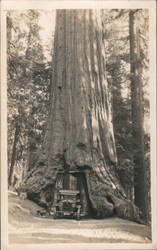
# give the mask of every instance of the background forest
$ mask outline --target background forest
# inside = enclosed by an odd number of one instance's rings
[[[106,73],[112,98],[112,115],[118,162],[117,173],[126,192],[128,197],[138,205],[137,196],[137,188],[141,174],[138,167],[140,164],[144,178],[143,179],[143,186],[147,195],[146,217],[148,222],[150,222],[150,148],[149,121],[149,78],[148,33],[149,14],[147,10],[124,10],[113,9],[105,11],[103,22],[104,28],[104,39],[106,51]],[[50,85],[53,72],[53,63],[52,59],[53,51],[53,44],[55,21],[55,11],[46,11],[28,10],[26,11],[8,11],[7,16],[7,29],[8,79],[8,181],[9,189],[16,190],[21,184],[29,171],[33,169],[41,153],[45,130],[46,122],[48,117],[50,97]]]

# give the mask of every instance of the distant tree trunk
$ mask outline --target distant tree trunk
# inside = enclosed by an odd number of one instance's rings
[[[10,56],[10,47],[12,46],[10,46],[12,35],[12,28],[13,24],[12,26],[12,20],[8,14],[7,19],[7,55]],[[10,59],[8,58],[7,58],[8,60]]]
[[[143,119],[143,112],[142,89],[142,83],[141,74],[142,68],[140,54],[139,42],[139,38],[137,30],[135,24],[135,16],[134,18],[135,12],[130,10],[129,17],[130,40],[130,48],[131,70],[131,90],[132,112],[132,130],[133,140],[134,160],[135,166],[134,171],[135,181],[134,179],[135,187],[135,204],[139,207],[143,214],[144,218],[148,217],[147,216],[146,209],[147,205],[146,198],[145,168],[144,159],[144,142]]]
[[[15,131],[13,145],[12,151],[11,162],[9,171],[8,180],[8,185],[9,187],[12,186],[12,179],[14,171],[14,169],[16,158],[16,152],[18,140],[19,138],[20,128],[17,121],[16,120]]]
[[[30,163],[31,155],[31,149],[30,145],[31,143],[31,139],[29,135],[27,135],[27,153],[26,166],[26,171],[28,172],[30,169],[31,161]]]
[[[35,200],[44,200],[43,196],[54,192],[57,175],[61,170],[77,172],[81,172],[85,177],[88,196],[93,212],[96,217],[106,217],[116,213],[118,216],[135,220],[139,219],[138,209],[128,200],[120,183],[116,172],[117,160],[112,122],[111,105],[111,100],[108,85],[106,78],[105,59],[105,48],[103,38],[103,31],[104,29],[101,18],[104,14],[102,10],[58,10],[56,18],[56,26],[53,65],[53,73],[50,112],[43,152],[34,170],[30,172],[23,186],[27,192],[29,198]]]

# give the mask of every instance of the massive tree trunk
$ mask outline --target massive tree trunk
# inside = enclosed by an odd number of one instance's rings
[[[132,112],[132,130],[133,140],[134,160],[135,166],[134,171],[135,181],[134,179],[135,186],[134,191],[135,189],[135,204],[139,207],[143,214],[143,218],[147,218],[147,214],[146,209],[147,211],[146,190],[145,175],[144,150],[144,142],[143,119],[143,111],[142,88],[142,81],[141,77],[142,71],[142,65],[140,53],[140,48],[139,33],[137,28],[135,24],[135,11],[130,11],[129,16],[130,43],[130,49],[131,71],[131,90]]]
[[[45,139],[41,156],[35,168],[28,175],[23,188],[26,189],[29,198],[38,201],[47,202],[53,199],[56,182],[58,173],[62,170],[77,172],[83,174],[86,184],[85,190],[88,192],[88,199],[94,216],[99,217],[106,217],[116,213],[118,216],[135,220],[139,220],[139,210],[128,200],[116,174],[117,159],[113,131],[111,109],[111,102],[108,84],[106,79],[105,60],[105,49],[103,37],[103,32],[104,28],[102,22],[103,10],[58,10],[56,17],[56,26],[53,65],[53,76],[51,92],[51,99],[50,112]]]

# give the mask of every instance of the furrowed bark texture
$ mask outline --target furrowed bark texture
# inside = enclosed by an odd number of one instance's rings
[[[142,71],[142,60],[140,54],[140,47],[139,32],[135,24],[135,15],[134,11],[130,11],[129,16],[130,49],[131,69],[131,88],[132,110],[132,134],[134,139],[133,143],[133,147],[135,151],[134,156],[135,170],[134,168],[135,176],[135,203],[141,210],[145,219],[148,220],[148,199],[146,189],[147,184],[146,181],[146,172],[144,158],[144,144],[143,113],[143,107],[142,102],[143,104],[142,95],[143,90],[142,87],[142,81],[141,77]]]
[[[127,198],[122,188],[116,175],[116,168],[117,162],[112,123],[110,95],[105,73],[105,50],[103,38],[103,31],[102,20],[103,10],[57,10],[53,66],[53,76],[51,94],[51,102],[50,113],[44,145],[44,149],[35,169],[27,177],[25,187],[29,196],[34,199],[45,197],[48,189],[53,190],[55,184],[58,171],[64,169],[82,171],[86,177],[89,199],[93,210],[96,217],[105,217],[115,213],[121,217],[138,220],[138,210]]]

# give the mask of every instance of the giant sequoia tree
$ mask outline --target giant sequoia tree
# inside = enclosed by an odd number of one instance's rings
[[[63,173],[63,180],[68,172],[74,177],[78,177],[77,173],[81,174],[81,180],[83,184],[87,200],[93,215],[97,217],[104,217],[115,214],[121,217],[137,220],[139,219],[139,211],[127,198],[116,173],[117,161],[115,145],[112,122],[111,105],[111,98],[106,77],[105,61],[104,30],[102,19],[104,14],[103,10],[58,10],[56,16],[56,25],[53,62],[53,77],[52,81],[50,99],[49,118],[47,124],[47,129],[43,145],[43,149],[34,169],[29,172],[23,187],[27,192],[29,198],[41,203],[52,204],[57,183],[59,173]],[[69,177],[67,182],[71,182]],[[69,184],[65,187],[70,188]]]
[[[147,187],[148,183],[146,183],[146,169],[144,157],[144,136],[143,121],[144,117],[143,102],[143,87],[142,80],[143,82],[142,75],[142,56],[141,58],[142,52],[140,46],[139,32],[139,28],[136,27],[135,22],[135,15],[137,11],[129,11],[129,22],[130,44],[130,52],[131,68],[130,66],[131,72],[131,88],[132,110],[132,132],[134,140],[133,141],[134,154],[135,170],[134,169],[135,175],[135,204],[140,208],[143,213],[143,215],[148,221],[148,200]]]

